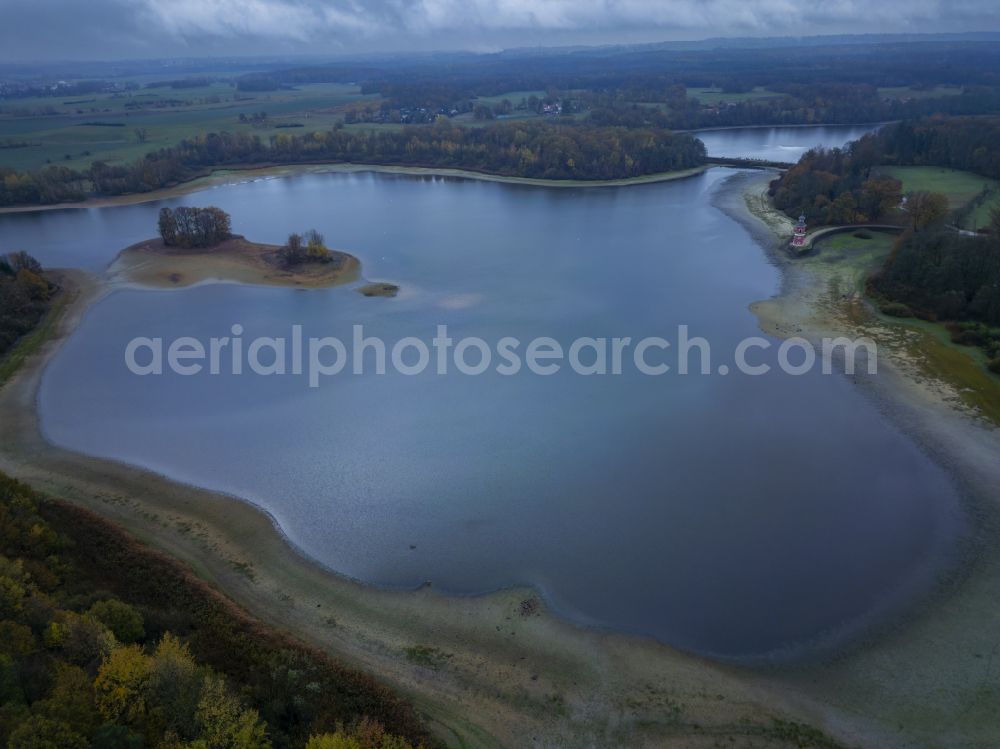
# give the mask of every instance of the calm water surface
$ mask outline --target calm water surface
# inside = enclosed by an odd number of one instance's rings
[[[710,156],[759,159],[783,162],[795,162],[808,150],[817,146],[838,147],[875,129],[876,125],[851,125],[845,126],[754,128],[741,128],[699,131],[695,133],[705,144]]]
[[[563,371],[554,376],[337,376],[314,391],[297,377],[135,377],[125,369],[122,350],[133,336],[222,336],[237,322],[252,336],[287,335],[291,324],[303,324],[306,334],[349,337],[352,323],[392,342],[410,334],[429,340],[437,324],[448,324],[452,337],[551,337],[675,335],[678,323],[711,340],[716,362],[728,361],[738,340],[760,333],[746,305],[776,292],[779,276],[742,227],[711,206],[711,196],[732,173],[718,168],[691,180],[621,189],[546,189],[467,181],[373,175],[315,175],[222,187],[186,197],[185,203],[218,204],[233,214],[234,227],[256,240],[279,241],[290,231],[314,226],[361,258],[366,276],[403,285],[398,299],[367,299],[347,288],[308,291],[215,284],[182,291],[119,290],[97,304],[45,373],[39,404],[46,436],[59,445],[152,468],[184,481],[238,495],[266,508],[301,550],[343,574],[386,586],[412,587],[428,581],[444,591],[471,594],[519,584],[534,584],[558,611],[580,622],[646,634],[696,652],[737,657],[841,639],[910,602],[946,562],[961,523],[956,495],[948,477],[843,376],[648,376],[584,377]],[[121,246],[150,235],[158,205],[0,218],[0,236],[36,236],[32,245],[46,262],[101,268]]]

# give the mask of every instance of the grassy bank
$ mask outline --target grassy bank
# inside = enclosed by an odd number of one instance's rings
[[[1000,377],[986,370],[986,357],[980,348],[958,345],[952,341],[950,334],[943,324],[913,319],[899,320],[878,313],[878,320],[886,326],[900,326],[912,334],[903,339],[907,349],[929,378],[947,383],[952,387],[953,396],[959,404],[995,425],[1000,426]]]
[[[865,283],[869,276],[883,266],[891,251],[895,235],[871,231],[867,239],[852,233],[837,234],[820,239],[809,253],[794,262],[815,279],[817,292],[813,302],[817,311],[826,319],[835,321],[853,334],[871,337],[888,354],[907,364],[917,375],[929,382],[939,382],[945,387],[952,403],[1000,426],[1000,378],[985,369],[985,357],[979,349],[955,344],[943,324],[884,315],[865,294]]]

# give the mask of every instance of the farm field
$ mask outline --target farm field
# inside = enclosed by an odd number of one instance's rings
[[[185,138],[213,131],[249,131],[266,138],[297,124],[313,130],[327,129],[342,118],[342,108],[350,103],[379,101],[378,95],[362,95],[358,87],[344,84],[307,84],[288,90],[268,92],[239,92],[228,80],[188,89],[155,88],[72,98],[44,97],[0,101],[0,165],[26,171],[57,163],[73,168],[87,168],[95,159],[113,163],[131,162],[151,150],[171,146]],[[258,121],[240,122],[240,115],[250,116],[263,112],[268,116]]]
[[[736,92],[728,93],[715,88],[707,87],[687,87],[687,95],[698,99],[704,105],[723,105],[761,99],[781,98],[783,94],[758,87],[746,92]]]
[[[897,87],[882,87],[878,89],[878,94],[884,98],[899,99],[923,99],[957,95],[962,94],[963,88],[958,86],[937,86],[920,89],[916,89],[905,86]]]

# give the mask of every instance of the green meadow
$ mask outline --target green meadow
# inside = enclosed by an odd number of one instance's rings
[[[988,187],[993,192],[979,204],[963,222],[963,228],[973,230],[984,227],[989,221],[992,208],[1000,206],[1000,182],[964,171],[938,167],[907,166],[905,167],[881,167],[880,171],[902,181],[904,192],[915,192],[919,191],[938,192],[947,196],[950,207],[954,210],[959,209],[978,197]]]
[[[986,370],[987,359],[980,348],[954,344],[946,327],[939,323],[910,318],[890,317],[877,310],[877,300],[869,300],[874,302],[871,321],[864,315],[852,318],[856,324],[881,326],[881,333],[863,327],[862,332],[908,354],[926,374],[954,385],[962,401],[996,424],[1000,424],[1000,389],[997,376]],[[870,275],[883,265],[891,250],[896,237],[889,233],[870,231],[867,238],[856,235],[862,232],[835,234],[818,240],[813,251],[799,261],[819,278],[821,288],[830,289],[828,297],[841,300],[851,293],[860,298],[866,294],[865,282]]]
[[[943,193],[948,197],[950,205],[954,208],[961,207],[994,181],[968,172],[939,167],[904,166],[902,167],[881,167],[880,171],[899,179],[903,184],[903,192],[927,191]]]

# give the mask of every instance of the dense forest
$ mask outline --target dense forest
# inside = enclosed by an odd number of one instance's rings
[[[467,169],[508,176],[551,179],[619,179],[694,167],[705,163],[704,145],[693,136],[656,129],[634,129],[529,123],[504,123],[485,128],[457,128],[446,121],[395,131],[349,131],[341,128],[301,135],[279,134],[266,141],[247,133],[211,133],[149,154],[129,166],[112,166],[98,161],[84,173],[56,166],[28,174],[0,168],[0,205],[51,203],[79,200],[90,194],[113,195],[145,192],[180,182],[219,166],[279,163],[335,163],[346,162]]]
[[[48,309],[55,287],[45,276],[40,263],[25,252],[15,252],[0,256],[0,358],[21,338],[35,327]]]
[[[869,159],[877,158],[880,164],[895,165],[933,165],[969,171],[993,179],[1000,179],[1000,117],[952,118],[936,117],[914,122],[902,122],[886,127],[867,137],[857,149],[870,151]]]
[[[885,267],[869,281],[869,289],[883,301],[883,311],[896,316],[913,316],[947,322],[953,340],[961,344],[981,347],[990,359],[989,368],[1000,375],[1000,215],[994,214],[994,231],[988,235],[969,237],[944,229],[904,234],[897,242]]]
[[[98,516],[41,495],[0,473],[0,745],[14,749],[210,749],[407,749],[428,744],[428,736],[409,705],[364,675],[346,668],[250,619],[175,562],[144,547]]]
[[[813,149],[804,154],[798,163],[772,182],[770,189],[775,207],[794,217],[803,214],[810,225],[848,224],[880,220],[900,203],[902,186],[898,180],[871,175],[872,165],[856,158],[852,148],[844,149]]]
[[[894,298],[906,300],[915,309],[933,313],[938,318],[952,320],[976,319],[994,326],[1000,326],[1000,239],[996,236],[963,237],[954,232],[940,230],[916,233],[902,237],[884,270],[875,280],[875,287]]]
[[[901,184],[896,180],[879,174],[879,166],[930,165],[966,170],[989,178],[1000,178],[1000,117],[961,118],[934,117],[913,122],[907,121],[888,125],[849,144],[844,149],[815,149],[806,153],[795,166],[785,171],[771,186],[771,193],[776,207],[793,217],[804,214],[810,224],[845,224],[880,220],[901,201]],[[919,195],[908,198],[908,215],[894,217],[895,222],[907,220],[919,229],[944,217],[939,200]]]

